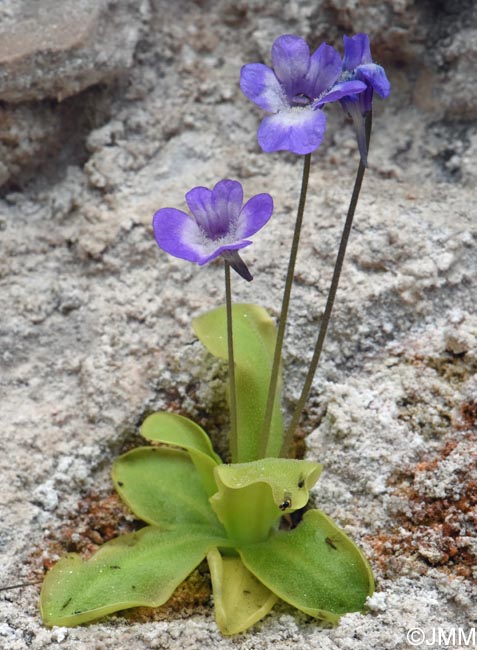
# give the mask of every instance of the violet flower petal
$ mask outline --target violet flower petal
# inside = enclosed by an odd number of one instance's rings
[[[199,265],[203,265],[212,260],[218,257],[225,251],[234,251],[248,246],[252,244],[252,241],[242,240],[243,241],[227,244],[225,244],[220,246],[211,252],[203,255],[198,262]]]
[[[386,98],[390,93],[390,83],[382,66],[370,62],[369,64],[359,65],[356,71],[357,78],[367,82],[381,97]]]
[[[211,240],[215,240],[223,237],[228,234],[230,226],[229,220],[216,211],[214,207],[213,193],[210,189],[198,186],[189,191],[186,195],[186,200],[189,208],[196,220],[198,225],[203,232],[204,236]]]
[[[310,54],[308,45],[302,38],[292,35],[287,34],[276,39],[273,44],[271,54],[273,69],[276,76],[283,85],[290,100],[297,93],[301,91],[300,85],[309,68],[310,60]]]
[[[336,82],[342,70],[342,64],[340,55],[333,47],[324,43],[317,48],[310,59],[310,65],[305,80],[309,88],[310,94],[309,95],[311,99],[316,99]]]
[[[258,129],[257,137],[260,147],[266,152],[285,150],[301,155],[313,152],[322,142],[326,126],[326,119],[324,114],[320,109],[314,110],[307,108],[294,108],[264,118]]]
[[[200,186],[194,188],[187,192],[185,196],[187,204],[192,214],[196,219],[198,224],[205,230],[207,230],[207,226],[212,214],[212,191],[205,187]]]
[[[350,37],[344,36],[344,48],[343,69],[350,72],[362,64],[372,63],[369,39],[368,34],[361,33]]]
[[[284,91],[275,74],[268,66],[260,63],[253,63],[242,66],[240,80],[240,87],[242,91],[251,101],[264,110],[272,113],[282,110],[288,106]]]
[[[204,256],[204,248],[202,242],[203,238],[199,227],[195,221],[187,214],[175,208],[164,208],[156,212],[153,218],[153,230],[157,244],[164,250],[174,256],[194,262],[198,262]]]
[[[216,235],[225,234],[233,230],[238,219],[243,203],[243,190],[241,184],[236,181],[225,179],[217,183],[212,191],[212,208],[217,217],[220,222],[217,226]]]
[[[242,209],[237,224],[236,236],[241,239],[252,236],[266,224],[270,218],[273,212],[273,198],[268,194],[264,193],[255,196],[248,200]]]
[[[323,96],[318,101],[313,104],[313,108],[317,107],[319,108],[326,103],[336,101],[344,97],[352,95],[356,95],[366,90],[367,86],[365,82],[357,80],[350,81],[338,82],[332,87],[330,91]]]

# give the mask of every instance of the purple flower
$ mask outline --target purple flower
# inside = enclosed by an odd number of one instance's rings
[[[366,84],[366,89],[361,94],[350,94],[339,99],[343,109],[351,116],[357,133],[358,145],[362,161],[366,166],[367,156],[367,151],[365,129],[365,116],[371,109],[374,90],[384,99],[390,94],[390,84],[383,68],[379,65],[373,63],[370,50],[369,37],[365,34],[358,34],[352,37],[344,36],[344,49],[343,70],[340,78],[341,82],[360,80]]]
[[[153,217],[154,236],[159,247],[174,256],[202,265],[220,256],[224,257],[241,276],[248,280],[253,279],[237,251],[253,243],[248,238],[262,228],[269,220],[273,211],[273,201],[271,196],[265,193],[254,196],[243,206],[243,189],[239,182],[225,179],[218,182],[212,190],[199,186],[190,190],[185,196],[189,209],[193,216],[174,208],[161,208]]]
[[[287,150],[297,154],[306,154],[315,150],[321,143],[325,132],[326,120],[324,113],[320,110],[326,103],[338,100],[342,97],[360,93],[366,89],[366,84],[361,80],[341,81],[339,78],[342,72],[341,56],[332,47],[324,43],[311,55],[307,44],[302,38],[292,35],[282,35],[273,44],[271,53],[273,69],[261,63],[254,63],[243,66],[241,71],[240,86],[245,95],[261,108],[273,114],[263,118],[257,134],[259,144],[265,152]]]

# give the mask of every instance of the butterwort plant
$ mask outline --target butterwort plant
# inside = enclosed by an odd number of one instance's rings
[[[272,46],[272,68],[258,62],[242,66],[240,85],[245,95],[267,113],[258,129],[258,143],[265,152],[288,151],[303,157],[303,175],[278,327],[261,305],[232,303],[231,269],[249,283],[253,278],[242,256],[258,231],[270,221],[274,210],[272,197],[265,192],[245,200],[241,182],[223,178],[211,189],[199,185],[186,193],[187,212],[177,208],[160,208],[153,217],[153,231],[158,246],[169,254],[201,266],[215,260],[223,262],[225,281],[225,304],[199,316],[191,323],[195,334],[209,352],[228,363],[228,399],[230,410],[230,456],[224,460],[216,453],[206,432],[190,419],[170,412],[153,413],[142,423],[141,434],[149,444],[126,453],[113,463],[113,485],[124,502],[147,525],[138,531],[112,539],[86,561],[73,552],[60,560],[46,575],[39,600],[44,624],[70,626],[88,622],[117,611],[137,606],[157,607],[166,602],[179,584],[206,558],[209,565],[217,625],[223,634],[239,634],[264,617],[280,599],[319,620],[334,624],[347,612],[363,612],[375,586],[371,569],[360,549],[326,514],[309,506],[309,495],[322,470],[320,463],[290,457],[291,444],[318,365],[331,314],[367,160],[373,93],[386,97],[391,89],[383,68],[372,61],[366,34],[345,38],[344,58],[332,47],[323,43],[312,55],[304,39],[293,35],[281,35]],[[312,154],[322,142],[326,125],[325,106],[338,101],[354,123],[361,157],[321,323],[300,397],[286,428],[281,408],[281,355],[306,200]]]

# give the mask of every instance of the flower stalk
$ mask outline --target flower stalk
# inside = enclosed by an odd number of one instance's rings
[[[350,233],[366,167],[361,157],[342,235],[325,308],[312,358],[300,397],[297,403],[289,426],[285,435],[281,455],[286,456],[309,394],[320,358],[329,324],[341,273]],[[372,113],[370,109],[366,117],[366,148],[368,151],[372,125]]]
[[[306,199],[311,161],[311,154],[305,154],[304,159],[301,189],[297,214],[284,291],[279,321],[269,388],[265,411],[263,428],[261,438],[261,446],[260,451],[261,457],[265,457],[267,452],[272,417],[281,360],[284,336],[285,332],[292,286],[293,285],[294,273],[300,238]]]
[[[230,263],[224,259],[225,277],[226,317],[227,323],[228,368],[229,390],[230,416],[230,450],[232,462],[236,462],[238,450],[237,433],[237,410],[234,357],[233,334],[232,304],[231,291]]]

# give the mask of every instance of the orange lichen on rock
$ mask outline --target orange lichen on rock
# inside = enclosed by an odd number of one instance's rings
[[[404,564],[412,562],[414,571],[425,573],[431,567],[438,567],[451,575],[477,580],[475,569],[477,562],[477,429],[475,425],[476,403],[467,402],[460,407],[463,425],[456,430],[434,457],[428,458],[394,474],[388,483],[390,490],[388,508],[395,522],[394,526],[367,538],[368,543],[374,551],[374,561],[381,571],[384,577],[391,578],[402,572]]]

